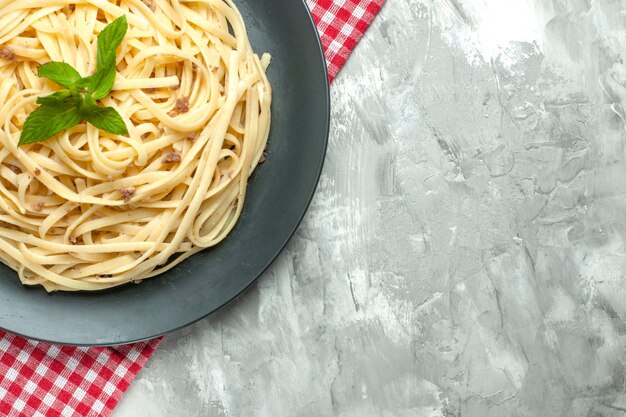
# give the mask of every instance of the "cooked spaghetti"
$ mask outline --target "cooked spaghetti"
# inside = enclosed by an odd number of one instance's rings
[[[0,259],[16,271],[24,285],[42,285],[48,290],[99,290],[152,277],[166,271],[194,253],[221,242],[234,227],[242,211],[248,178],[263,158],[270,127],[271,88],[265,74],[270,56],[259,57],[253,53],[240,12],[230,0],[0,0]],[[44,142],[17,147],[26,116],[37,108],[36,99],[60,89],[58,85],[37,75],[38,66],[50,61],[68,62],[82,74],[92,74],[96,66],[97,36],[107,24],[125,14],[129,30],[117,52],[117,74],[113,90],[101,103],[117,110],[127,125],[129,135],[113,135],[84,122]]]

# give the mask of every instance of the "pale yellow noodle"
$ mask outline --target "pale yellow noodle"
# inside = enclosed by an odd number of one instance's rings
[[[167,270],[193,254],[222,241],[234,227],[242,211],[248,179],[262,159],[270,128],[271,87],[264,72],[269,64],[269,54],[260,58],[253,53],[241,15],[231,0],[25,0],[0,2],[0,259],[18,272],[19,279],[26,285],[42,285],[48,290],[99,290],[152,277]],[[43,142],[17,148],[25,118],[37,108],[36,97],[50,94],[62,87],[37,76],[37,68],[48,61],[66,61],[85,76],[95,72],[98,34],[117,17],[126,15],[130,28],[117,53],[117,75],[113,90],[101,103],[116,108],[128,126],[129,135],[112,135],[84,123]]]

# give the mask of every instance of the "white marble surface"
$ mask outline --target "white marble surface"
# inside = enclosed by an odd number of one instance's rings
[[[626,165],[625,161],[626,73],[626,0],[390,0],[333,86],[333,125],[326,167],[315,201],[296,237],[267,274],[231,307],[165,340],[121,402],[114,417],[322,416],[387,417],[614,417],[626,415],[626,257]]]

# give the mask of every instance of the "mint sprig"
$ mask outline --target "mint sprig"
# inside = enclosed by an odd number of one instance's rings
[[[116,51],[127,32],[128,28],[126,17],[122,16],[104,28],[98,37],[97,64],[96,72],[91,76],[83,77],[69,64],[61,62],[52,62],[42,65],[38,71],[38,76],[47,78],[65,88],[50,95],[38,98],[36,102],[40,107],[30,114],[26,120],[17,146],[44,141],[57,134],[86,121],[98,128],[113,134],[127,134],[128,130],[121,116],[114,108],[100,106],[95,102],[102,99],[108,95],[114,84],[116,73]]]

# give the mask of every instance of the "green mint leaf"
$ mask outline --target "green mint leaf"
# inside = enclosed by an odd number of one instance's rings
[[[114,108],[98,106],[93,98],[86,94],[80,104],[81,114],[84,119],[96,127],[113,134],[127,134],[128,132],[125,122],[120,115]]]
[[[105,27],[98,37],[97,65],[97,69],[100,70],[110,66],[116,62],[116,52],[127,32],[128,26],[126,16],[121,16]]]
[[[91,82],[89,90],[93,97],[97,100],[99,100],[107,96],[111,90],[114,84],[116,75],[116,70],[114,66],[112,69],[102,70],[97,71],[90,80]]]
[[[96,100],[102,99],[109,93],[113,86],[116,74],[116,52],[123,39],[126,34],[128,27],[126,16],[121,16],[106,27],[98,36],[97,65],[97,71],[92,77],[89,91]]]
[[[50,95],[41,97],[37,99],[36,103],[40,105],[56,105],[63,101],[72,96],[72,92],[68,90],[61,90]]]
[[[38,72],[38,76],[47,78],[60,85],[66,88],[70,88],[74,83],[81,79],[80,74],[69,64],[61,62],[49,62],[39,67]]]
[[[78,107],[79,97],[71,96],[59,101],[54,105],[43,105],[29,115],[24,124],[18,146],[43,141],[63,131],[79,124],[83,118]]]

